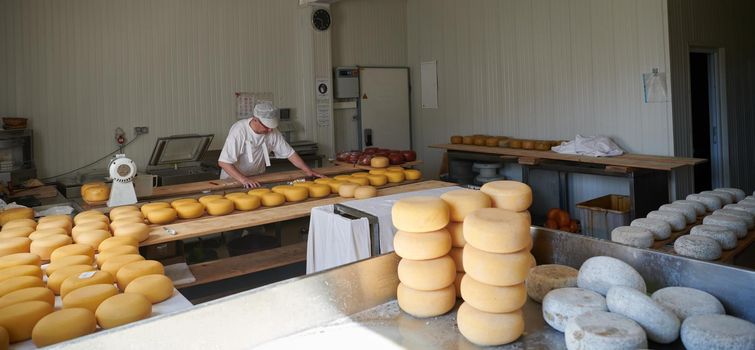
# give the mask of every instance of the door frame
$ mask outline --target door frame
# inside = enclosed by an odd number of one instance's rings
[[[360,80],[361,78],[361,69],[365,68],[370,69],[405,69],[407,72],[408,102],[409,120],[409,141],[410,149],[414,151],[414,138],[413,131],[414,131],[412,107],[411,71],[409,66],[370,66],[356,65],[355,67],[360,70]],[[362,94],[361,87],[361,81],[358,85],[359,91],[359,95],[356,100],[357,104],[357,133],[358,149],[363,151],[363,133],[362,126],[361,103],[361,98]]]

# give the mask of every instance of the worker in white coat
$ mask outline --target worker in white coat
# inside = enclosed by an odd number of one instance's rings
[[[279,123],[279,110],[269,103],[261,103],[254,106],[253,117],[235,122],[230,130],[218,160],[218,164],[221,169],[220,179],[232,178],[238,181],[246,188],[259,187],[260,183],[252,177],[264,173],[267,166],[270,166],[270,152],[274,153],[277,158],[286,158],[295,166],[311,177],[323,177],[309,167],[285,140],[281,133],[276,129]]]

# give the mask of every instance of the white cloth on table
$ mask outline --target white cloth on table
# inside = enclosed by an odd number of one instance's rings
[[[306,273],[308,274],[321,271],[370,257],[370,231],[368,218],[349,219],[335,213],[333,205],[314,207],[311,212],[308,236]]]
[[[576,135],[575,140],[562,143],[562,144],[551,148],[554,152],[566,154],[574,154],[591,156],[596,157],[606,157],[623,155],[624,151],[608,137],[603,135],[585,137],[580,135]]]

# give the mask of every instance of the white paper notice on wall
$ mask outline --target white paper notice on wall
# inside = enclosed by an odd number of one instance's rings
[[[437,74],[437,61],[421,62],[421,94],[422,108],[438,108],[438,95],[437,91],[438,87]]]
[[[668,98],[666,78],[666,73],[659,73],[657,69],[653,69],[653,73],[644,73],[642,76],[643,80],[644,98],[644,103],[658,103],[667,102]]]
[[[237,108],[237,119],[246,119],[252,117],[253,113],[254,106],[259,103],[264,102],[270,103],[274,105],[274,96],[272,92],[253,93],[245,92],[236,92]]]
[[[331,98],[332,94],[330,90],[330,80],[326,78],[317,78],[315,83],[316,97],[316,117],[318,127],[329,127],[331,122]]]

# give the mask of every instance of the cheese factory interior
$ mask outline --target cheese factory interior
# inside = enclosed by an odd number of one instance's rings
[[[144,1],[0,0],[0,349],[242,348],[509,349],[755,349],[755,137],[755,2],[746,0],[163,0]]]

